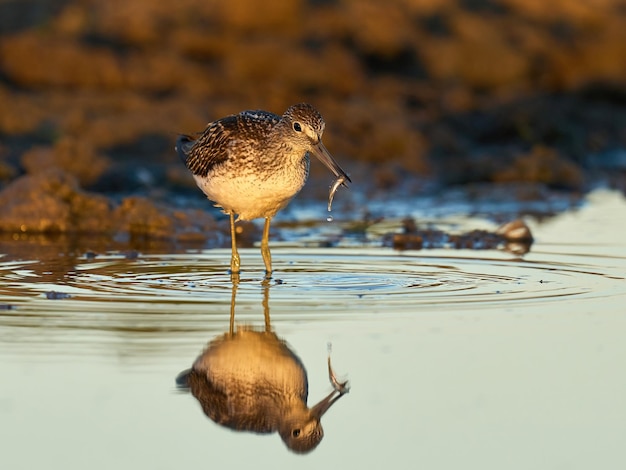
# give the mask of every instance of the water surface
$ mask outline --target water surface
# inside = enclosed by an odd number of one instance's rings
[[[276,272],[270,285],[268,306],[274,331],[286,340],[308,369],[310,405],[331,391],[326,369],[327,343],[332,343],[332,360],[338,375],[350,380],[352,390],[322,418],[326,436],[318,448],[306,457],[290,454],[277,435],[263,436],[229,431],[208,420],[193,397],[175,390],[174,378],[190,365],[211,339],[228,331],[233,287],[227,273],[229,250],[142,254],[131,260],[118,252],[61,264],[9,254],[0,260],[0,441],[6,444],[0,454],[1,468],[171,468],[227,466],[233,468],[267,465],[304,468],[370,468],[394,463],[428,468],[624,468],[623,446],[626,424],[624,361],[626,357],[626,240],[626,203],[621,195],[601,191],[591,195],[582,208],[530,225],[537,242],[523,258],[505,252],[436,250],[399,252],[353,241],[334,248],[308,248],[304,242],[277,243],[273,253]],[[241,250],[243,269],[235,305],[236,323],[264,326],[262,262],[258,249]],[[476,219],[453,220],[471,227],[486,222]]]

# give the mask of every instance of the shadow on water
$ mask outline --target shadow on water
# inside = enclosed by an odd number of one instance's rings
[[[348,381],[338,383],[328,356],[328,372],[333,391],[311,408],[307,408],[308,388],[307,372],[301,360],[282,338],[278,337],[272,330],[270,322],[269,303],[270,279],[262,280],[265,329],[256,330],[249,326],[235,326],[236,295],[240,280],[238,275],[231,275],[232,287],[229,331],[212,339],[190,369],[185,370],[176,377],[176,384],[179,389],[190,391],[200,404],[205,414],[216,423],[236,431],[248,431],[261,434],[278,432],[287,447],[297,453],[308,453],[317,447],[324,435],[320,419],[336,401],[349,391]]]

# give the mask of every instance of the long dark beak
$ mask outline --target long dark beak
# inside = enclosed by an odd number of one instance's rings
[[[320,140],[317,144],[312,147],[312,152],[333,174],[337,177],[343,177],[345,181],[351,182],[349,177],[334,159]]]
[[[335,389],[331,393],[314,406],[310,410],[312,416],[319,420],[334,403],[345,394],[337,392]]]

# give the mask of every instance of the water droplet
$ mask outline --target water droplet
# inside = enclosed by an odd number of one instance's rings
[[[333,217],[332,215],[328,215],[326,219],[328,222],[332,222],[333,221]]]

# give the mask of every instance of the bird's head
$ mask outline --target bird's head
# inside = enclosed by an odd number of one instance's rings
[[[285,127],[290,134],[291,140],[304,150],[314,155],[337,177],[343,177],[344,180],[351,181],[349,177],[338,164],[322,143],[322,137],[325,127],[325,122],[320,113],[310,104],[302,103],[291,106],[282,117]]]
[[[337,399],[339,399],[345,392],[334,390],[313,407],[309,409],[303,406],[297,407],[285,416],[283,418],[279,428],[279,434],[289,449],[297,453],[308,453],[317,447],[324,435],[323,429],[321,423],[321,418]]]
[[[322,426],[319,418],[312,416],[308,412],[305,416],[293,416],[288,418],[283,421],[279,429],[279,433],[286,446],[295,453],[307,453],[316,448],[322,439],[324,434]]]

